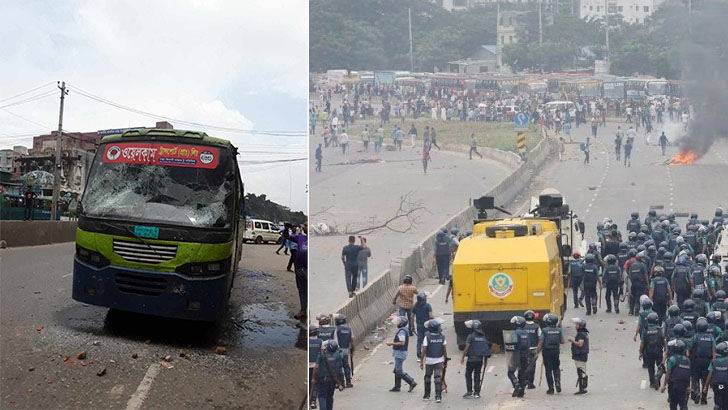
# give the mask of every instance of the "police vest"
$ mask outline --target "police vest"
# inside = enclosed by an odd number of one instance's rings
[[[675,285],[676,291],[684,292],[689,291],[690,287],[688,279],[688,274],[689,270],[687,266],[683,265],[679,265],[675,267],[674,276]]]
[[[726,317],[726,311],[728,311],[728,304],[727,304],[723,301],[716,301],[713,305],[713,310],[721,312],[721,321],[724,321]]]
[[[598,270],[596,264],[590,263],[586,263],[583,265],[584,277],[584,286],[595,286],[597,282],[597,278]]]
[[[668,244],[667,249],[672,252],[674,251],[677,245],[676,238],[677,237],[670,236],[668,240]]]
[[[571,279],[580,279],[582,278],[584,273],[583,268],[581,263],[577,261],[571,261],[570,264]]]
[[[524,329],[518,329],[514,331],[517,338],[515,349],[516,352],[524,353],[530,350],[529,336],[528,332]]]
[[[665,328],[666,332],[665,336],[668,340],[672,340],[675,336],[674,335],[673,328],[674,330],[675,325],[680,324],[682,323],[682,319],[678,316],[676,317],[669,317],[665,319]]]
[[[694,348],[696,358],[706,359],[708,358],[712,358],[712,351],[714,339],[712,335],[706,332],[696,334],[696,344]]]
[[[632,219],[628,221],[627,226],[627,230],[628,232],[632,232],[639,233],[641,225],[639,221],[640,220]]]
[[[711,386],[716,386],[722,384],[728,384],[728,359],[722,358],[717,358],[712,361],[713,371]]]
[[[705,301],[704,301],[700,298],[696,298],[692,300],[694,300],[696,307],[696,312],[695,312],[698,317],[705,317],[707,314],[707,310]]]
[[[424,323],[429,319],[428,314],[428,303],[415,303],[412,308],[415,318],[417,326],[424,326]]]
[[[443,241],[436,241],[435,248],[435,255],[438,256],[450,256],[451,252],[451,250],[449,241],[445,240]]]
[[[427,354],[426,352],[428,358],[439,358],[443,356],[444,344],[445,338],[442,334],[438,333],[433,333],[427,332],[425,336],[427,343]]]
[[[722,277],[721,290],[728,292],[728,272],[722,274]]]
[[[352,331],[350,327],[346,325],[339,325],[336,330],[336,333],[339,346],[342,349],[348,349],[351,345]]]
[[[575,344],[571,344],[572,355],[572,359],[580,361],[586,361],[588,357],[589,349],[589,343],[588,336],[586,332],[578,332],[577,334],[576,341],[580,340],[580,336],[582,336],[583,344],[580,348]]]
[[[639,331],[642,332],[645,328],[647,324],[647,316],[648,314],[653,312],[651,309],[649,310],[643,310],[639,312],[639,317],[638,321]]]
[[[659,276],[654,278],[654,286],[653,290],[654,300],[662,302],[667,301],[668,297],[668,287],[669,287],[667,279]]]
[[[400,346],[395,345],[392,350],[406,351],[408,350],[409,334],[409,332],[404,328],[399,328],[395,336],[394,341],[396,343],[403,341],[404,341],[404,345]],[[400,334],[404,335],[401,339]],[[404,329],[404,332],[400,331]],[[429,346],[428,349],[429,351]]]
[[[608,265],[605,269],[605,277],[608,284],[618,284],[621,280],[621,272],[618,266],[614,265]]]
[[[640,261],[636,261],[631,263],[629,267],[629,273],[632,286],[638,288],[642,288],[646,287],[646,281],[643,270],[644,265]]]
[[[619,243],[616,241],[612,239],[607,239],[605,242],[605,246],[603,252],[602,251],[602,256],[607,255],[617,255],[619,251]]]
[[[529,346],[533,349],[537,347],[539,342],[538,333],[539,325],[535,323],[526,323],[524,329],[528,332],[529,340]]]
[[[693,282],[695,286],[704,285],[705,285],[706,273],[706,268],[702,266],[698,265],[697,265],[693,268],[692,272],[692,276]]]
[[[695,234],[690,232],[683,234],[683,237],[685,241],[691,248],[696,249],[697,243],[697,238]]]
[[[624,267],[624,265],[629,258],[629,256],[627,252],[623,253],[618,253],[617,255],[618,265],[620,268]]]
[[[322,340],[317,338],[313,339],[309,338],[309,363],[313,363],[317,361],[319,356],[320,356],[323,342]]]
[[[658,227],[653,230],[652,235],[653,240],[657,243],[659,243],[665,240],[665,231]]]
[[[650,325],[645,332],[644,342],[646,350],[651,353],[661,353],[663,345],[663,339],[662,330],[659,326],[655,325]]]
[[[333,354],[322,353],[326,364],[323,366],[327,369],[324,371],[320,371],[319,378],[327,377],[332,378],[338,379],[340,377],[340,373],[342,369],[342,364],[341,357],[338,352]],[[337,374],[332,375],[328,373],[332,370]]]
[[[560,348],[561,340],[561,329],[554,327],[547,327],[542,330],[544,334],[544,338],[543,347],[544,350],[557,350]]]
[[[486,337],[482,334],[474,333],[468,352],[468,357],[490,357],[491,353]]]
[[[697,316],[696,312],[692,311],[686,311],[680,314],[683,321],[687,321],[691,322],[694,326],[698,316]]]
[[[336,331],[336,328],[332,326],[320,326],[319,329],[318,334],[318,338],[324,341],[326,341],[334,338],[334,335]]]
[[[676,364],[671,371],[670,382],[679,383],[677,384],[686,385],[689,383],[691,375],[691,369],[690,360],[685,356],[674,356]]]
[[[673,277],[675,270],[675,264],[671,262],[665,261],[663,261],[661,265],[663,267],[665,274],[664,272],[664,277],[666,277],[670,281]]]

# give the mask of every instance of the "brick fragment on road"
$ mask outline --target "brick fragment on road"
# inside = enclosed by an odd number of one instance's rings
[[[97,371],[97,376],[102,376],[106,374],[106,368],[102,368]]]
[[[77,359],[82,360],[86,358],[86,352],[84,351],[77,353]]]
[[[219,355],[226,355],[226,347],[222,346],[218,346],[216,349],[216,353]]]
[[[136,353],[134,353],[130,356],[134,359],[138,358],[138,354]]]

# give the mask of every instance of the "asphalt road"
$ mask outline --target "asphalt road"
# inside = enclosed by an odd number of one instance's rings
[[[237,276],[227,316],[216,326],[110,311],[104,308],[85,305],[71,299],[73,243],[0,250],[0,409],[47,409],[188,409],[299,408],[306,394],[306,333],[291,316],[300,309],[293,275],[285,270],[285,257],[275,255],[275,245],[246,245],[243,252],[244,258]],[[216,346],[226,346],[227,355],[216,355]],[[86,351],[86,359],[77,359],[77,353]],[[97,371],[106,368],[106,375],[97,376]],[[171,363],[162,359],[169,354]]]
[[[411,148],[409,138],[404,142],[402,151],[383,151],[377,154],[373,152],[373,142],[368,153],[364,152],[358,135],[349,137],[357,142],[350,143],[351,151],[344,155],[341,149],[330,147],[323,150],[323,165],[321,173],[314,172],[315,167],[314,152],[316,146],[323,141],[321,137],[311,138],[310,207],[312,226],[324,223],[336,228],[339,234],[330,236],[311,235],[310,241],[315,253],[310,262],[310,292],[312,312],[329,312],[348,300],[340,249],[347,243],[348,232],[379,225],[396,215],[402,196],[409,195],[410,205],[405,205],[404,210],[423,207],[412,214],[412,224],[403,218],[394,221],[390,228],[382,228],[370,233],[362,233],[367,239],[373,255],[369,262],[369,282],[388,268],[393,257],[442,226],[445,222],[468,205],[469,198],[479,196],[488,191],[511,172],[500,162],[477,158],[469,160],[467,154],[434,150],[427,174],[423,172],[421,160],[421,139],[415,149]],[[385,138],[385,143],[391,143],[391,138]]]
[[[429,279],[419,287],[432,293],[433,313],[446,319],[445,330],[450,355],[454,358],[447,372],[448,391],[440,404],[422,401],[423,387],[419,386],[411,393],[387,393],[393,384],[391,349],[378,342],[394,337],[390,326],[369,337],[358,350],[357,366],[354,381],[355,387],[336,394],[336,407],[342,409],[386,408],[503,409],[524,409],[537,407],[544,409],[665,409],[667,397],[649,388],[647,373],[638,360],[638,344],[632,341],[635,321],[624,304],[619,315],[601,310],[596,316],[587,316],[591,348],[588,365],[589,394],[574,397],[576,373],[568,345],[561,348],[562,394],[547,397],[545,379],[537,390],[528,390],[524,399],[511,398],[512,389],[506,375],[507,368],[504,354],[495,354],[488,363],[481,400],[467,400],[460,398],[465,392],[464,367],[459,364],[460,353],[455,344],[451,305],[443,303],[446,288]],[[665,205],[664,211],[686,212],[695,211],[703,218],[711,217],[716,207],[728,205],[726,197],[721,188],[728,171],[728,143],[715,144],[711,152],[691,166],[664,165],[659,147],[645,145],[642,136],[638,137],[631,168],[616,162],[613,154],[614,124],[608,124],[608,128],[600,128],[597,142],[593,145],[590,165],[585,165],[577,144],[569,144],[563,162],[554,161],[536,177],[530,193],[522,196],[522,200],[548,186],[559,189],[573,210],[586,221],[589,242],[595,240],[595,223],[608,216],[617,221],[622,232],[631,212],[637,209],[644,218],[650,205]],[[424,378],[416,360],[414,343],[410,343],[410,356],[403,366],[420,384]],[[568,306],[566,318],[586,314],[583,308],[575,310]],[[582,127],[574,132],[575,139],[583,140],[588,129]],[[567,336],[574,335],[573,325],[568,321],[564,324]],[[519,210],[522,201],[509,205],[510,210]],[[668,158],[677,151],[671,146],[668,150]],[[668,131],[668,139],[675,136]],[[712,406],[712,392],[708,400]]]

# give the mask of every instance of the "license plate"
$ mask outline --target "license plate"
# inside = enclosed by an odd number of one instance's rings
[[[157,239],[159,235],[159,228],[154,227],[140,226],[135,226],[134,231],[135,235],[139,237]]]

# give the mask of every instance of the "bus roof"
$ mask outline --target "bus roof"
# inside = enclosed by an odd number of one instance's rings
[[[184,130],[160,129],[129,129],[120,134],[114,134],[106,136],[101,140],[102,143],[114,141],[118,142],[127,139],[133,139],[157,137],[163,137],[172,139],[189,140],[195,140],[204,144],[217,145],[227,147],[231,145],[230,141],[208,136],[205,132]]]

